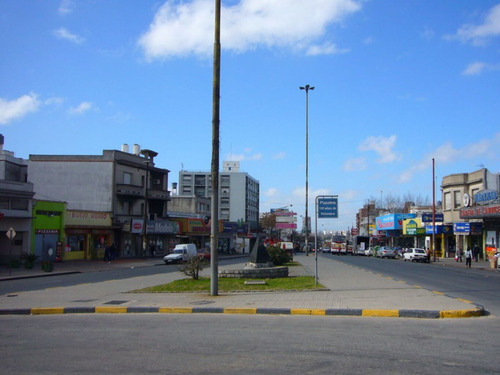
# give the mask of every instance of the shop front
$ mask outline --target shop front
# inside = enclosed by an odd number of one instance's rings
[[[148,220],[146,229],[147,235],[148,248],[149,256],[160,256],[168,254],[175,246],[178,243],[176,237],[181,234],[179,224],[176,222],[168,220]]]
[[[476,234],[475,239],[481,251],[481,254],[485,260],[491,259],[498,250],[498,243],[500,235],[500,205],[498,202],[498,194],[494,198],[493,203],[482,205],[476,204],[475,206],[464,208],[460,210],[460,218],[465,220],[474,219],[482,219],[482,235]]]
[[[388,240],[388,245],[393,246],[409,247],[406,242],[403,236],[403,224],[404,220],[409,219],[415,219],[416,215],[414,214],[388,214],[376,218],[375,222],[376,224],[376,229],[379,233],[383,233]]]
[[[112,222],[110,213],[106,212],[71,210],[67,210],[65,221],[65,243],[62,260],[78,260],[82,259],[91,260],[104,259],[105,251],[106,246],[111,246],[114,241]]]
[[[469,249],[472,250],[477,245],[481,250],[483,247],[483,222],[459,222],[453,224],[453,232],[456,238],[456,245],[457,251],[460,251],[460,254],[464,254],[465,251]],[[483,252],[480,252],[480,258],[483,258]]]
[[[199,218],[173,218],[172,220],[179,224],[180,232],[177,238],[177,243],[194,243],[198,249],[209,249],[210,247],[211,223],[206,220]],[[230,247],[229,248],[230,242],[223,236],[219,236],[218,251],[220,253],[224,253],[225,251],[229,251]],[[222,233],[223,229],[223,221],[219,220],[218,234]]]
[[[403,220],[403,235],[407,240],[403,247],[412,247],[423,248],[425,245],[426,229],[423,225],[421,218],[414,218],[412,219],[407,219]]]

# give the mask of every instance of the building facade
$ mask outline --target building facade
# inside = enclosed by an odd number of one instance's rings
[[[486,249],[493,247],[497,249],[500,229],[500,207],[498,207],[498,195],[500,183],[500,174],[494,174],[484,168],[474,172],[449,175],[443,178],[441,187],[442,191],[444,223],[453,227],[453,231],[445,238],[445,245],[451,255],[456,251],[463,252],[476,246],[480,247],[480,258],[487,259]]]
[[[121,150],[104,150],[102,155],[29,155],[28,179],[35,187],[35,198],[39,199],[63,201],[67,203],[68,220],[64,238],[64,251],[76,253],[71,255],[64,253],[74,259],[99,259],[102,255],[105,247],[115,244],[120,256],[131,257],[145,256],[151,249],[166,251],[174,245],[178,229],[177,225],[170,225],[167,215],[167,205],[171,195],[167,189],[169,170],[155,167],[154,158],[158,153],[150,150],[140,150],[139,145],[134,145],[133,152],[128,152],[128,146],[124,145]]]
[[[26,161],[20,158],[15,157],[13,152],[4,150],[4,137],[0,134],[0,263],[7,264],[13,260],[19,260],[21,255],[30,251],[31,243],[32,210],[33,205],[34,185],[27,180],[28,170],[28,166]],[[10,233],[10,238],[6,235]]]
[[[223,163],[223,171],[219,175],[219,218],[224,221],[229,222],[244,222],[248,224],[252,230],[258,230],[259,214],[259,182],[245,172],[240,172],[239,162],[226,162]],[[203,172],[179,171],[179,196],[211,197],[211,172]]]

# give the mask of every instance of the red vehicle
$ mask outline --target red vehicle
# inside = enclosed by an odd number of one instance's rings
[[[334,254],[340,255],[341,254],[347,254],[347,250],[346,237],[345,235],[335,235],[332,237],[331,246],[331,253]]]

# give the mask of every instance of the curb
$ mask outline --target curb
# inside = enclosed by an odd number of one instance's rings
[[[459,318],[479,317],[487,314],[482,306],[476,306],[476,308],[463,310],[411,310],[357,309],[319,309],[275,308],[246,308],[202,307],[149,307],[145,306],[123,307],[95,306],[97,307],[48,307],[16,309],[0,309],[0,315],[43,315],[66,314],[86,314],[90,313],[103,314],[159,313],[168,314],[194,314],[198,313],[211,314],[240,314],[261,315],[265,314],[272,315],[299,315],[332,316],[379,317],[402,318],[413,318],[436,319]]]

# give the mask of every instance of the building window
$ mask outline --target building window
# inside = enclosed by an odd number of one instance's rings
[[[461,206],[461,204],[460,191],[454,191],[454,208],[460,208]]]
[[[20,199],[12,199],[11,202],[11,209],[14,210],[21,210],[25,211],[28,210],[28,200]]]
[[[127,172],[124,172],[123,177],[123,183],[127,185],[131,185],[132,181],[132,174]]]
[[[450,192],[446,192],[445,194],[444,192],[444,209],[446,210],[450,210],[452,206],[451,205],[451,194]]]

